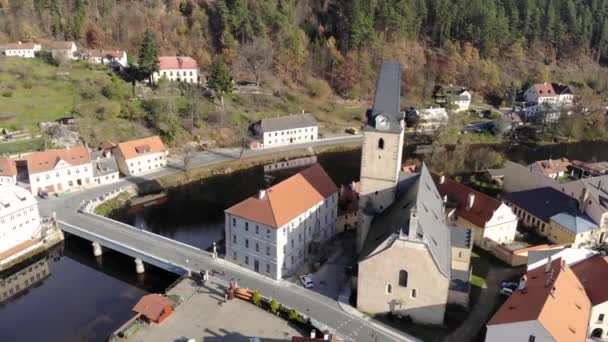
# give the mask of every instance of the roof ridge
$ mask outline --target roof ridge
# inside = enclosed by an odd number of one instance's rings
[[[270,197],[272,193],[272,191],[270,191],[274,186],[271,187],[264,190],[262,191],[265,191],[265,197],[267,197],[267,200],[269,204],[271,213],[272,214],[272,218],[274,225],[276,228],[280,228],[278,225],[278,221],[276,216],[274,207],[273,206],[273,202]]]

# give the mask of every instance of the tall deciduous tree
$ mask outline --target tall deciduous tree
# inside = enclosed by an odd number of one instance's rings
[[[274,49],[268,40],[263,38],[255,38],[255,39],[241,47],[239,55],[239,61],[244,66],[254,75],[256,83],[259,83],[261,77],[268,71],[269,71],[272,65],[274,56]]]
[[[226,65],[222,59],[219,58],[214,61],[210,75],[207,83],[208,87],[214,91],[216,97],[220,99],[221,106],[224,107],[224,96],[232,93],[234,89],[233,79]]]
[[[142,74],[148,77],[150,84],[153,84],[153,79],[152,74],[158,71],[159,69],[158,48],[156,40],[153,33],[148,28],[143,34],[139,52],[138,60],[139,68]]]

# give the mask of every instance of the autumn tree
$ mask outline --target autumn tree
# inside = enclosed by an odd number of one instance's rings
[[[250,42],[245,44],[240,48],[239,59],[240,64],[246,67],[255,77],[255,82],[259,84],[261,77],[271,69],[274,56],[274,49],[269,40],[262,38],[255,38]]]

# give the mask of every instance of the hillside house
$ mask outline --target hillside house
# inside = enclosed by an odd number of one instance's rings
[[[0,157],[0,184],[16,184],[17,180],[17,170],[15,161],[9,158],[5,157]]]
[[[8,57],[34,58],[36,53],[41,50],[41,45],[34,43],[24,43],[20,42],[14,43],[9,43],[0,45],[0,53]]]
[[[257,123],[253,126],[253,130],[257,139],[261,142],[259,148],[266,148],[310,142],[318,140],[318,124],[315,118],[310,114],[306,113],[298,114],[272,118],[266,118]]]
[[[82,54],[82,59],[90,62],[96,64],[100,64],[112,66],[116,66],[127,67],[128,65],[127,55],[126,51],[118,50],[90,50]]]
[[[168,151],[159,136],[153,136],[145,138],[119,143],[113,151],[120,171],[127,176],[132,176],[147,173],[158,170],[167,165],[167,161]]]
[[[53,41],[43,45],[43,51],[49,52],[54,59],[59,60],[74,60],[78,58],[76,54],[78,50],[77,47],[73,41]]]
[[[455,112],[460,112],[465,111],[469,109],[471,104],[472,96],[468,89],[466,87],[449,85],[450,86],[440,86],[435,88],[434,95],[435,101],[440,104],[444,106],[452,107]]]
[[[194,84],[200,83],[198,63],[193,58],[186,56],[161,56],[159,59],[159,71],[153,73],[152,75],[154,82],[158,82],[159,79],[164,78],[170,81],[175,81]]]

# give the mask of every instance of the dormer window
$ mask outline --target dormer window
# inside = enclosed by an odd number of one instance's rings
[[[382,115],[377,115],[375,119],[376,128],[379,129],[388,129],[389,127],[389,123],[388,118]]]

